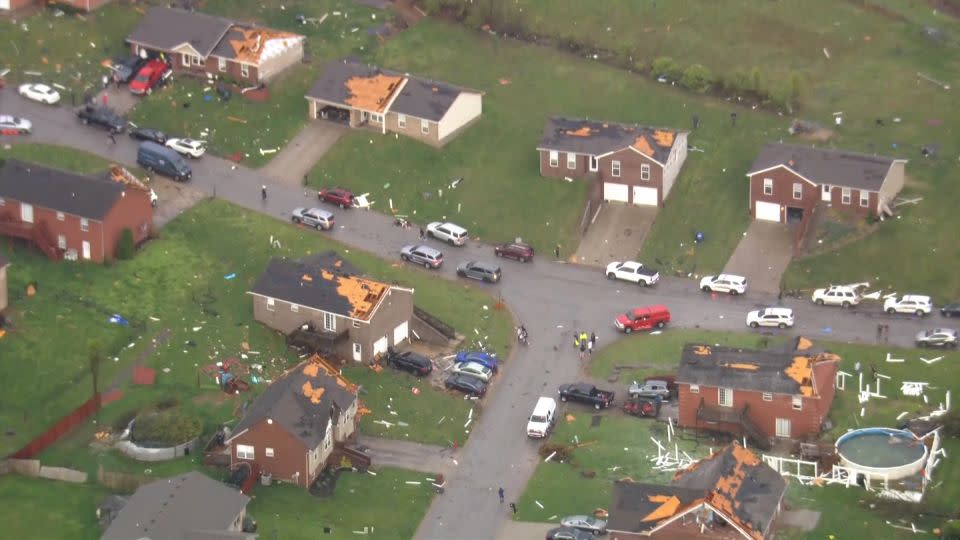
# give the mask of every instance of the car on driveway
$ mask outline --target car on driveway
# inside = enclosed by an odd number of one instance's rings
[[[25,98],[50,105],[56,104],[60,101],[61,97],[58,91],[48,85],[40,83],[32,83],[28,84],[23,84],[18,87],[18,93]]]
[[[168,147],[183,155],[196,159],[200,158],[205,154],[206,148],[206,142],[204,141],[188,138],[169,138],[165,144]]]
[[[732,295],[745,294],[747,287],[747,281],[745,277],[731,274],[721,274],[714,276],[706,276],[700,280],[700,288],[705,292],[712,292],[727,293]]]
[[[649,286],[657,283],[660,277],[658,272],[643,265],[642,263],[634,261],[615,261],[608,264],[606,268],[605,273],[608,279],[617,279],[639,284],[642,286]]]
[[[115,82],[124,84],[128,83],[132,80],[147,61],[148,60],[137,56],[130,56],[123,58],[114,60],[110,68],[112,71],[112,77]]]
[[[118,134],[125,130],[127,124],[126,120],[112,109],[108,107],[93,105],[88,104],[80,108],[76,114],[79,120],[85,125],[92,125],[100,127],[108,131],[112,134]]]
[[[510,258],[522,262],[532,262],[535,253],[532,246],[521,242],[508,243],[498,244],[494,246],[494,251],[496,256],[506,258]]]
[[[453,373],[445,380],[445,388],[458,390],[466,394],[481,397],[486,393],[487,385],[484,381],[469,375],[458,373]]]
[[[884,302],[883,307],[884,311],[889,314],[900,313],[914,314],[920,316],[926,316],[932,312],[932,301],[929,296],[921,295],[904,295],[898,299],[894,297],[887,298]]]
[[[164,84],[172,75],[172,70],[170,66],[157,58],[149,61],[141,67],[134,79],[129,84],[129,90],[136,95],[150,95],[155,88]]]
[[[594,535],[592,533],[571,527],[559,527],[548,530],[546,537],[546,540],[592,540]]]
[[[955,303],[951,303],[944,306],[940,309],[941,315],[948,318],[953,317],[960,317],[960,301]]]
[[[337,205],[342,209],[351,208],[354,204],[354,196],[352,192],[338,187],[331,188],[323,188],[318,191],[318,199],[324,202]]]
[[[32,130],[32,122],[26,119],[10,115],[0,115],[0,135],[21,135],[30,134]]]
[[[915,342],[918,347],[947,347],[956,348],[958,344],[958,333],[955,329],[938,328],[922,331],[915,336]]]
[[[426,234],[438,240],[444,241],[454,246],[461,246],[465,245],[467,238],[467,230],[455,224],[447,222],[431,222],[426,227]]]
[[[301,224],[321,230],[330,230],[335,224],[334,216],[331,212],[318,208],[295,208],[291,214],[291,220],[297,224]]]
[[[431,360],[424,356],[412,351],[399,352],[390,348],[388,351],[387,360],[388,364],[397,369],[404,370],[419,376],[424,376],[430,374],[433,370],[433,364]]]
[[[495,283],[499,281],[501,277],[501,270],[499,266],[479,261],[470,261],[460,264],[457,268],[457,276],[474,279],[490,283]]]
[[[140,127],[137,128],[131,129],[129,133],[130,137],[136,140],[145,141],[151,141],[164,146],[169,137],[163,132],[157,129]]]
[[[642,383],[635,381],[628,387],[628,395],[632,398],[655,398],[658,396],[665,400],[669,400],[671,393],[670,387],[668,382],[663,380],[648,379]]]
[[[862,298],[859,292],[860,287],[856,287],[847,285],[832,285],[828,287],[816,289],[813,293],[811,298],[814,303],[818,305],[823,305],[840,306],[844,308],[858,305],[861,302]]]
[[[443,264],[443,254],[438,250],[429,246],[423,245],[408,245],[401,248],[400,257],[403,261],[422,265],[427,268],[437,269]]]
[[[594,535],[602,535],[606,533],[606,521],[587,515],[576,515],[563,518],[560,523],[562,527],[569,527],[588,532]]]
[[[616,317],[614,324],[620,330],[628,334],[638,330],[643,330],[662,329],[671,319],[671,315],[667,307],[663,305],[653,305],[655,306],[640,307],[630,310]]]
[[[453,373],[458,373],[477,378],[485,382],[489,382],[494,373],[493,370],[478,362],[466,362],[464,363],[455,363],[452,370]]]
[[[767,327],[776,327],[782,329],[794,326],[794,315],[792,309],[783,307],[768,307],[763,309],[750,311],[746,317],[746,323],[750,328]]]
[[[461,363],[476,362],[496,372],[498,371],[498,360],[495,354],[488,353],[483,351],[460,351],[456,356],[453,363]]]

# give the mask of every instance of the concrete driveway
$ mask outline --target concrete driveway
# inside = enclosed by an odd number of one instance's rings
[[[158,203],[154,213],[154,225],[158,228],[162,227],[191,207],[208,196],[202,191],[192,188],[189,184],[179,183],[160,177],[153,177],[149,183],[150,187],[154,190],[158,197]]]
[[[331,122],[320,120],[310,121],[261,171],[263,175],[269,177],[274,183],[292,186],[303,186],[304,178],[315,165],[349,128],[345,126]]]
[[[582,239],[574,256],[576,263],[594,266],[604,266],[615,259],[621,261],[635,259],[657,215],[658,207],[652,206],[641,206],[618,203],[603,202],[597,218],[590,226]]]
[[[745,276],[750,290],[768,293],[779,293],[781,278],[793,256],[793,232],[786,224],[755,220],[751,223],[722,272]]]

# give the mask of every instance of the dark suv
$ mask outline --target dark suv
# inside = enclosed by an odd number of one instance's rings
[[[103,128],[114,134],[122,132],[126,126],[126,120],[109,107],[96,106],[88,104],[77,111],[77,116],[83,124],[92,124]]]
[[[407,371],[419,376],[424,376],[430,374],[433,369],[433,365],[430,359],[412,351],[400,352],[390,349],[387,358],[388,363],[395,368]]]

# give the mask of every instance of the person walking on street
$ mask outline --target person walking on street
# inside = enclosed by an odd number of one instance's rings
[[[590,357],[592,358],[593,349],[594,343],[594,341],[588,339],[587,344],[587,351]]]
[[[267,197],[267,189],[265,185],[262,185],[261,190],[262,200],[264,200],[265,201]]]
[[[582,362],[584,359],[586,348],[588,342],[585,340],[581,340],[580,342],[579,353],[579,358]]]
[[[425,239],[425,232],[422,226],[419,229],[419,238],[421,241]]]
[[[110,132],[108,135],[109,141],[110,139],[111,144],[116,144],[116,140],[115,136],[113,132]]]
[[[498,491],[500,504],[504,504],[505,496],[504,498],[505,492],[504,490],[501,486]]]
[[[510,508],[513,514],[516,515],[517,513],[517,507],[515,503],[513,502],[512,501],[509,505]]]
[[[560,258],[560,246],[558,243],[555,247],[554,254],[555,252],[555,257],[558,261]]]
[[[591,332],[590,338],[591,346],[592,347],[594,347],[596,343],[597,339],[595,332]]]
[[[580,338],[581,343],[586,344],[589,340],[589,336],[585,331],[581,333]]]
[[[575,330],[574,335],[574,341],[573,343],[575,348],[579,348],[580,344],[580,332]]]
[[[881,341],[883,333],[883,324],[878,324],[877,327],[876,342],[878,345]]]
[[[884,324],[883,341],[884,345],[888,344],[889,336],[889,330],[890,328],[888,324]]]

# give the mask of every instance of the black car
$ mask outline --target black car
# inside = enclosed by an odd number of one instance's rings
[[[119,83],[127,84],[137,74],[141,67],[145,64],[147,60],[134,56],[114,60],[111,67],[113,71],[113,80]]]
[[[407,371],[419,376],[429,375],[433,369],[433,365],[431,360],[417,353],[411,351],[401,352],[390,350],[388,353],[387,360],[390,365],[395,368]]]
[[[129,132],[131,138],[139,140],[151,141],[162,145],[166,143],[168,136],[160,130],[149,128],[137,127]]]
[[[960,317],[960,302],[956,302],[945,305],[940,309],[942,316],[947,317]]]
[[[458,373],[454,373],[448,377],[445,383],[446,388],[458,390],[467,394],[480,397],[485,394],[487,387],[486,383],[474,377]]]
[[[546,540],[593,540],[594,535],[589,532],[571,527],[560,527],[549,530],[546,536]]]
[[[77,111],[77,116],[84,125],[91,124],[104,128],[112,133],[121,133],[126,127],[126,120],[118,114],[112,109],[106,107],[91,105],[86,105]]]

